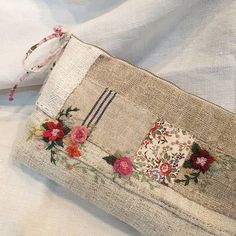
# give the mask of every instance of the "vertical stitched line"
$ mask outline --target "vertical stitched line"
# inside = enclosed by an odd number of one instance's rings
[[[95,125],[97,125],[104,113],[115,97],[117,93],[114,93],[112,97],[106,105],[101,113],[97,119],[95,123]]]
[[[84,125],[87,120],[94,110],[98,104],[99,102],[107,91],[108,89],[107,87],[100,96],[94,105],[91,109],[86,117],[83,122],[82,125]]]
[[[105,102],[111,94],[112,92],[112,91],[111,89],[104,99],[97,109],[95,113],[89,122],[87,126],[88,128],[89,126],[93,121],[102,107]]]

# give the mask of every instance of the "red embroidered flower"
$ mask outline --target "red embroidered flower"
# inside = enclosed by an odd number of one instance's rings
[[[200,150],[199,153],[195,153],[191,155],[190,159],[192,162],[193,167],[194,169],[198,169],[204,171],[210,170],[209,169],[210,164],[215,161],[215,158],[211,156],[210,155],[208,151],[204,150]]]
[[[154,132],[158,129],[159,125],[158,122],[155,122],[153,126],[150,130],[150,132]]]
[[[78,145],[71,145],[73,146],[69,146],[66,148],[67,154],[68,152],[69,157],[73,158],[76,157],[80,157],[81,155],[80,151],[77,146]]]
[[[115,160],[117,161],[115,161],[113,166],[114,170],[122,176],[126,176],[131,174],[133,171],[132,161],[127,157],[125,156],[121,157],[120,157]]]
[[[160,172],[162,176],[167,176],[172,172],[172,168],[170,164],[168,162],[164,162],[166,163],[161,164],[160,168]]]
[[[54,122],[51,121],[46,123],[47,127],[47,130],[43,132],[43,137],[50,139],[48,140],[50,141],[54,141],[58,139],[62,139],[64,135],[64,131],[62,130],[63,126],[62,123],[58,122],[56,122],[58,123]]]
[[[149,139],[145,139],[144,141],[143,139],[143,144],[145,144],[146,145],[151,143],[151,140]]]
[[[71,132],[71,140],[73,144],[77,144],[80,143],[80,144],[84,143],[88,136],[88,128],[85,126],[77,126],[73,128]]]

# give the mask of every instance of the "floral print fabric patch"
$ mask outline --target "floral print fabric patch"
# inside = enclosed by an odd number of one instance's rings
[[[188,154],[194,141],[193,136],[179,128],[177,128],[165,121],[157,119],[150,131],[142,143],[137,153],[137,155],[134,161],[136,165],[143,169],[144,172],[151,178],[162,184],[169,186],[173,184],[175,179]]]

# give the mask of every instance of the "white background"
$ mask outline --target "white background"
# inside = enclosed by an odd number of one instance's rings
[[[127,60],[131,63],[149,70],[163,78],[173,82],[185,90],[217,104],[231,111],[236,112],[235,52],[236,48],[236,2],[231,0],[122,0],[0,0],[0,136],[0,235],[31,235],[80,235],[84,236],[93,235],[138,235],[135,230],[65,190],[56,184],[26,168],[17,166],[11,159],[11,148],[18,132],[33,109],[39,87],[30,85],[42,84],[44,77],[39,75],[23,84],[25,88],[20,90],[16,95],[16,99],[13,103],[9,104],[6,98],[6,91],[14,82],[17,76],[21,71],[21,61],[28,48],[46,35],[52,32],[52,27],[60,23],[84,41],[102,47],[114,56]]]

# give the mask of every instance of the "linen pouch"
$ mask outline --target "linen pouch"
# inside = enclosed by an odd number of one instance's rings
[[[17,139],[13,153],[14,159],[32,168],[135,228],[143,235],[235,235],[236,227],[236,116],[224,109],[185,92],[168,82],[144,70],[111,56],[100,48],[84,43],[74,36],[70,35],[57,62],[53,63],[53,67],[41,91],[34,110],[24,130]]]

